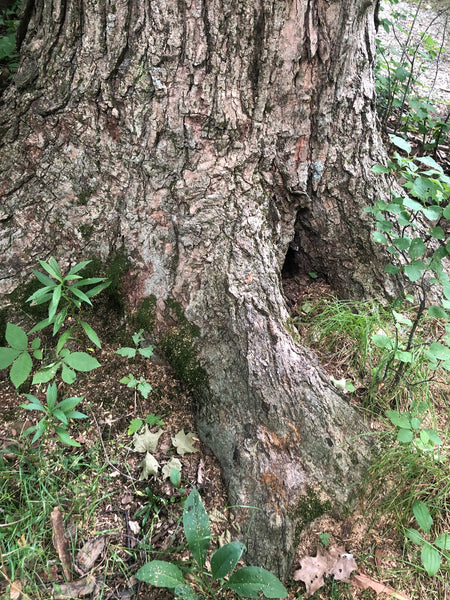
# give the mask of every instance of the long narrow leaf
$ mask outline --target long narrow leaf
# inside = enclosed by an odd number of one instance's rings
[[[73,275],[73,274],[77,273],[84,268],[93,261],[89,260],[86,260],[88,261],[83,261],[77,264],[67,273],[66,278]]]
[[[40,260],[39,261],[39,262],[42,267],[51,277],[60,281],[62,280],[62,276],[58,266],[56,262],[56,266],[57,268],[56,270],[49,264],[44,261]]]
[[[73,294],[83,302],[85,302],[89,304],[89,305],[93,305],[92,304],[89,298],[85,293],[74,286],[72,286],[69,288]]]
[[[86,290],[86,295],[90,298],[98,294],[109,286],[111,282],[107,281],[94,287],[87,291]]]
[[[183,525],[188,545],[193,556],[200,568],[204,566],[211,536],[210,523],[209,519],[202,502],[198,491],[194,488],[189,495],[186,501],[183,513]]]
[[[101,348],[101,344],[98,335],[90,325],[84,321],[80,321],[80,324],[83,329],[90,340],[99,348]]]
[[[48,317],[51,321],[55,315],[61,298],[62,292],[62,287],[63,286],[60,285],[56,286],[53,292],[52,299],[49,306],[49,313]]]
[[[54,280],[49,277],[43,273],[40,272],[35,270],[32,270],[33,273],[38,280],[45,286],[50,286],[50,287],[54,285]]]

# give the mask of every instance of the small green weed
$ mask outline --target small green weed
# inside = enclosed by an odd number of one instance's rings
[[[212,554],[210,561],[210,573],[205,571],[207,554],[211,538],[210,521],[197,490],[193,488],[186,501],[183,512],[183,525],[187,542],[193,558],[193,563],[187,567],[185,562],[181,566],[166,561],[154,560],[141,567],[136,574],[137,579],[156,586],[171,589],[177,599],[188,600],[197,600],[201,598],[218,598],[217,593],[228,588],[243,597],[257,598],[262,593],[268,598],[284,598],[288,595],[286,589],[274,575],[264,569],[256,567],[245,567],[234,571],[244,551],[244,545],[239,542],[231,542],[221,547]],[[185,573],[189,575],[190,584],[185,582]]]

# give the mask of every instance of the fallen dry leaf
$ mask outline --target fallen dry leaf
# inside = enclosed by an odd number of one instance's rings
[[[194,433],[190,432],[186,434],[182,428],[175,436],[171,438],[173,444],[176,448],[177,453],[182,456],[187,453],[194,453],[199,451],[194,445],[198,439]]]
[[[345,553],[344,547],[331,547],[328,552],[319,546],[315,557],[308,556],[304,557],[300,560],[300,569],[295,572],[293,578],[297,581],[304,581],[307,595],[310,596],[323,586],[325,576],[332,576],[337,580],[348,580],[353,570],[357,568],[356,562],[351,554]]]
[[[90,571],[94,565],[97,559],[102,552],[105,546],[105,536],[99,536],[91,540],[90,540],[84,544],[82,548],[78,551],[76,559],[80,567],[86,572]]]
[[[144,429],[142,433],[135,433],[133,437],[133,443],[135,452],[147,452],[151,453],[155,451],[158,443],[159,439],[163,433],[163,429],[158,429],[158,431],[154,433],[150,432],[147,424],[145,424]]]
[[[409,600],[409,598],[400,593],[395,591],[392,587],[388,586],[374,580],[368,576],[362,573],[358,573],[353,576],[352,580],[352,584],[359,588],[364,590],[369,588],[374,590],[377,594],[385,594],[389,596],[389,598],[394,598],[397,600]]]
[[[96,584],[96,578],[93,576],[87,576],[86,578],[66,584],[62,584],[58,586],[58,590],[54,592],[53,597],[56,600],[74,599],[89,595],[95,590]]]
[[[22,596],[22,585],[20,581],[16,580],[11,583],[9,590],[9,596],[10,600],[19,600]]]
[[[58,505],[51,513],[51,520],[53,532],[53,544],[62,564],[64,575],[67,580],[71,582],[72,576],[72,565],[70,555],[68,549],[68,543],[65,534],[61,509]]]

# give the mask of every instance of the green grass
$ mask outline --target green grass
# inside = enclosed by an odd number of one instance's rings
[[[76,525],[76,535],[80,535],[94,526],[94,512],[100,503],[106,499],[99,492],[99,484],[105,474],[104,466],[97,463],[96,450],[92,449],[87,455],[65,451],[57,447],[50,453],[44,455],[41,448],[35,449],[28,447],[5,458],[4,453],[0,455],[0,491],[1,525],[0,530],[1,568],[6,579],[12,581],[20,580],[24,586],[22,591],[36,599],[48,597],[48,577],[51,566],[58,558],[52,542],[52,534],[50,514],[55,507],[60,506],[66,518]],[[75,536],[71,547],[75,548]]]

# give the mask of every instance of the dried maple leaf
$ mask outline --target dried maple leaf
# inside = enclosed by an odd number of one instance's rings
[[[140,466],[142,467],[141,476],[140,474],[139,480],[143,480],[147,479],[151,475],[157,476],[160,465],[153,455],[147,452],[145,457]]]
[[[333,576],[338,580],[348,580],[352,571],[358,567],[352,555],[345,553],[344,547],[332,547],[328,552],[319,546],[315,557],[306,556],[301,559],[300,564],[301,568],[294,573],[294,580],[305,582],[307,597],[313,594],[324,585],[324,576]]]
[[[172,444],[176,447],[177,453],[183,456],[187,453],[193,453],[199,451],[194,446],[194,444],[197,440],[194,433],[190,432],[186,434],[182,428],[172,439]]]
[[[155,451],[160,437],[163,433],[163,429],[159,429],[156,433],[151,433],[146,423],[144,430],[141,434],[137,433],[134,434],[133,439],[134,450],[137,452],[149,452],[151,453]]]
[[[162,468],[162,473],[163,479],[165,479],[169,478],[171,473],[172,469],[175,469],[181,472],[182,465],[179,459],[172,457],[168,463]]]

